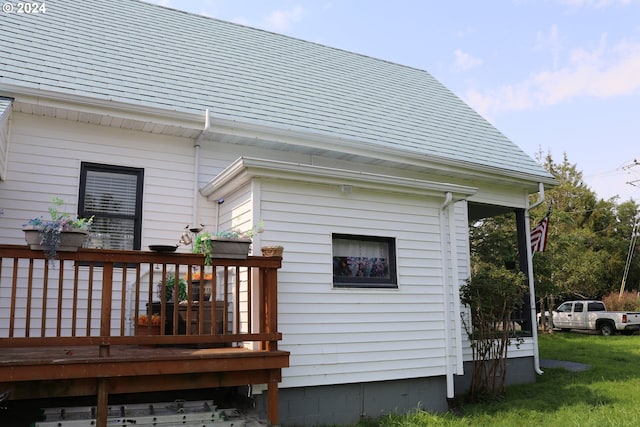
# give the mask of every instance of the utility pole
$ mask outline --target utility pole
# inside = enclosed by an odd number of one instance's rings
[[[637,159],[633,159],[633,161],[626,165],[622,167],[622,170],[628,170],[636,166],[640,166],[640,161]],[[625,183],[636,187],[640,187],[640,179],[629,181]]]

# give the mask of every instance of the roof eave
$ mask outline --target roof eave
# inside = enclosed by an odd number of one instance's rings
[[[132,120],[145,121],[154,121],[162,124],[187,128],[202,130],[206,119],[206,111],[196,113],[183,111],[116,101],[109,99],[74,94],[29,87],[0,83],[0,96],[10,97],[18,101],[46,107],[59,108],[105,115],[115,115]]]
[[[201,194],[211,200],[223,198],[254,178],[262,178],[279,179],[326,184],[341,187],[345,186],[377,191],[388,190],[409,194],[434,195],[452,194],[454,200],[463,200],[477,193],[477,188],[468,186],[400,177],[307,164],[246,157],[240,157],[216,176],[200,190]]]
[[[215,117],[211,117],[212,125],[209,132],[214,133],[218,132],[255,140],[260,139],[275,141],[285,144],[301,145],[314,150],[324,150],[362,156],[363,152],[368,156],[414,166],[425,166],[448,171],[454,167],[461,177],[466,175],[470,178],[505,179],[521,182],[535,192],[540,182],[549,187],[558,184],[551,174],[534,174],[441,157],[416,153],[412,151],[375,145],[370,143],[291,129],[281,128]]]

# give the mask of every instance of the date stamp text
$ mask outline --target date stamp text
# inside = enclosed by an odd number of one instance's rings
[[[6,1],[2,3],[2,12],[10,14],[42,14],[46,13],[46,2],[12,2]]]

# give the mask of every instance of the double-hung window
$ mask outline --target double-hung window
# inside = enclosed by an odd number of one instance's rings
[[[142,196],[144,169],[82,162],[81,167],[79,203],[79,216],[84,217],[94,217],[93,223],[91,227],[91,237],[88,246],[95,248],[131,250],[141,248],[142,213]]]

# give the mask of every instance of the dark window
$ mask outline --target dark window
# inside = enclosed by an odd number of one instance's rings
[[[94,217],[88,247],[125,250],[140,249],[141,245],[142,213],[142,194],[144,170],[140,168],[135,168],[89,163],[83,162],[81,168],[79,204],[79,216],[84,217]]]
[[[605,307],[603,303],[601,302],[591,302],[589,303],[588,304],[587,311],[593,312],[594,311],[605,311]]]
[[[397,287],[396,263],[395,250],[395,239],[386,237],[379,237],[355,235],[333,234],[332,242],[333,260],[333,282],[335,287]]]
[[[573,311],[577,313],[578,312],[582,312],[583,310],[583,303],[575,303],[574,306]]]

